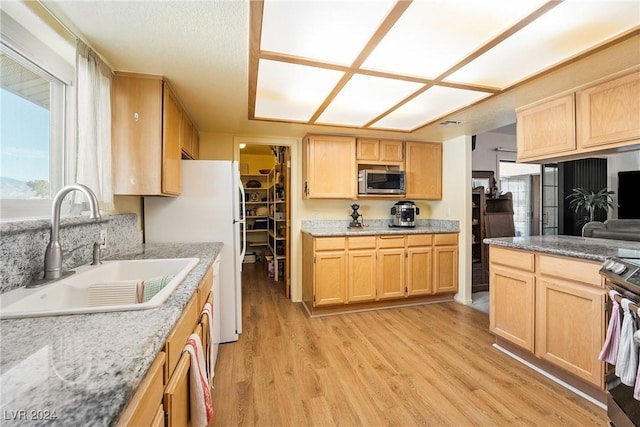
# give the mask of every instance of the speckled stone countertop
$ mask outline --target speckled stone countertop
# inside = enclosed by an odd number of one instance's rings
[[[619,257],[640,257],[640,242],[625,241],[585,237],[548,235],[546,236],[536,236],[501,238],[486,238],[482,242],[492,245],[525,250],[597,261],[603,262],[606,257],[612,256]]]
[[[20,425],[85,426],[113,426],[130,400],[157,354],[163,347],[167,337],[211,264],[222,248],[222,243],[144,244],[109,259],[142,259],[198,257],[200,261],[162,305],[155,309],[132,311],[0,320],[0,333],[2,340],[0,351],[0,423],[4,426]],[[54,412],[57,419],[48,421],[39,419]]]
[[[349,221],[339,220],[311,221],[303,221],[301,231],[315,237],[348,236],[371,235],[412,234],[451,233],[460,233],[459,222],[452,220],[430,220],[418,219],[414,228],[400,227],[390,227],[392,220],[368,220],[364,221],[364,227],[360,228],[349,228]]]

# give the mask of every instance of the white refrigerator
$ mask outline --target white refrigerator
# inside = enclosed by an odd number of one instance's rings
[[[144,215],[145,241],[149,243],[170,242],[223,242],[221,257],[219,280],[214,280],[214,325],[219,325],[219,343],[237,341],[242,329],[241,275],[242,263],[246,250],[245,198],[237,162],[227,161],[183,160],[181,164],[181,193],[179,197],[144,197]]]

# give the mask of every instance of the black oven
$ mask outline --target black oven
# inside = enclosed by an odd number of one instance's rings
[[[608,258],[604,263],[599,273],[607,279],[607,286],[619,294],[615,297],[618,302],[623,298],[631,300],[633,304],[629,306],[636,315],[635,320],[638,327],[638,310],[640,306],[640,258]],[[609,365],[606,375],[607,389],[609,393],[607,405],[608,416],[611,424],[616,427],[640,427],[640,400],[634,399],[634,387],[623,384],[615,373],[615,367]],[[633,338],[636,344],[636,352],[640,346],[640,328],[639,332],[635,333]]]

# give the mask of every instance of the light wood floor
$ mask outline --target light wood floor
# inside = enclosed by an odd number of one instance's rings
[[[213,396],[215,415],[213,426],[387,426],[492,426],[608,426],[606,412],[491,347],[494,338],[488,331],[488,315],[456,303],[445,303],[310,319],[301,305],[285,299],[282,290],[266,279],[258,264],[245,268],[243,287],[243,332],[238,342],[220,345]]]

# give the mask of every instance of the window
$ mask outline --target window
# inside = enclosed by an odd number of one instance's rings
[[[39,216],[43,208],[48,210],[53,192],[60,188],[63,180],[62,162],[59,161],[62,148],[63,134],[51,124],[62,123],[64,119],[64,84],[44,72],[34,65],[14,54],[3,46],[0,52],[1,73],[0,82],[0,112],[2,119],[0,131],[0,198],[2,202],[2,218]]]
[[[0,221],[50,216],[51,198],[64,184],[69,176],[68,166],[68,156],[73,155],[65,148],[72,147],[73,131],[67,134],[73,110],[73,97],[69,95],[74,73],[74,48],[70,41],[59,42],[54,35],[45,32],[45,25],[42,20],[28,20],[26,14],[18,12],[19,3],[12,3],[8,9],[0,11],[2,21],[0,52]]]

